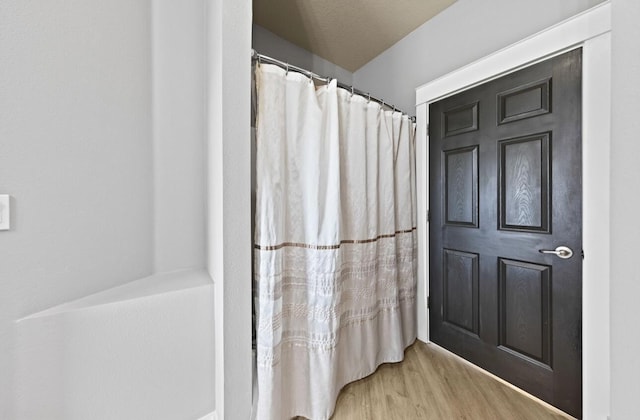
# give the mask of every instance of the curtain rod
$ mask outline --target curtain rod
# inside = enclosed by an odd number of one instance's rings
[[[310,78],[318,80],[328,84],[333,78],[329,77],[324,77],[310,71],[273,58],[259,53],[252,49],[252,60],[276,65],[289,71],[300,73]],[[393,105],[385,102],[384,100],[371,96],[370,93],[359,90],[350,85],[342,83],[336,79],[337,86],[351,92],[353,94],[357,94],[368,99],[370,101],[376,102],[383,106],[402,113],[408,115]],[[408,116],[414,123],[416,119],[415,116]]]

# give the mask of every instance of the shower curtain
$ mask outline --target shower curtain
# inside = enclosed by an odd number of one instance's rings
[[[369,375],[382,363],[402,361],[405,349],[416,338],[416,212],[414,140],[415,125],[404,114],[383,109],[376,103],[337,87],[336,80],[317,88],[312,80],[301,74],[287,71],[275,65],[256,65],[257,103],[256,144],[256,205],[254,259],[254,290],[256,301],[257,366],[258,388],[257,419],[289,419],[299,415],[313,420],[328,419],[332,414],[339,391],[345,384]]]

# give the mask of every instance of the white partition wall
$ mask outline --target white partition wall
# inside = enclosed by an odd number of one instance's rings
[[[252,367],[251,344],[251,253],[252,249],[251,226],[250,80],[251,62],[251,30],[252,10],[250,0],[208,0],[207,23],[208,34],[207,56],[208,95],[207,106],[208,131],[207,138],[208,192],[207,203],[207,269],[214,283],[215,297],[215,390],[215,406],[218,419],[248,419],[251,413]]]

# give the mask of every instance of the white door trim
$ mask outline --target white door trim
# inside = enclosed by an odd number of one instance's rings
[[[609,413],[610,400],[609,327],[609,244],[610,240],[609,211],[610,101],[610,53],[611,5],[608,1],[486,57],[439,78],[416,89],[417,123],[418,246],[419,250],[418,299],[418,339],[429,342],[429,323],[427,306],[429,265],[428,256],[428,138],[429,104],[462,91],[577,47],[583,47],[583,247],[585,254],[583,270],[583,415],[585,419],[604,419]]]

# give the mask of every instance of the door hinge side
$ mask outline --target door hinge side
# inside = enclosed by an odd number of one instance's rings
[[[581,250],[581,255],[583,261],[585,257],[584,250]]]
[[[431,306],[431,296],[428,296],[427,299],[427,308],[429,309]]]
[[[430,218],[430,210],[427,210],[427,223],[430,223],[431,219]]]

